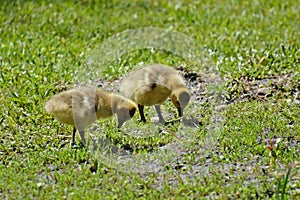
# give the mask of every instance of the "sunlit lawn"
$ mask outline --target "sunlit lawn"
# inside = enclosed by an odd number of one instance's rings
[[[0,57],[1,69],[0,84],[1,88],[0,127],[0,198],[5,199],[158,199],[196,199],[200,198],[219,199],[250,198],[297,199],[300,195],[300,127],[299,122],[300,102],[299,6],[296,1],[222,1],[218,0],[200,1],[91,1],[80,0],[74,1],[2,1],[0,8]],[[193,95],[191,104],[186,108],[186,124],[177,123],[173,126],[162,127],[150,118],[157,116],[153,108],[146,108],[148,123],[140,124],[139,113],[118,132],[115,118],[97,121],[86,133],[98,138],[93,132],[100,133],[120,149],[128,149],[128,155],[119,158],[111,157],[109,163],[90,148],[70,148],[72,127],[58,123],[44,109],[45,102],[54,94],[74,87],[83,77],[90,57],[105,61],[99,73],[90,78],[95,84],[101,82],[109,90],[115,90],[114,82],[138,66],[149,63],[162,63],[172,66],[183,66],[197,73],[200,79],[210,79],[202,81],[191,79],[189,85]],[[195,53],[200,59],[204,54],[209,60],[200,69],[187,59],[164,48],[142,48],[127,52],[114,60],[109,60],[107,55],[98,55],[95,49],[117,33],[144,27],[157,27],[182,34],[192,39],[203,51],[201,55]],[[165,117],[171,121],[177,112],[169,101],[163,107]],[[210,94],[213,87],[206,86],[215,81],[220,86],[216,93]],[[103,52],[114,52],[114,46],[105,48]],[[218,74],[218,79],[213,79],[212,71]],[[166,154],[158,153],[162,149],[166,149]],[[221,101],[210,101],[212,96]]]

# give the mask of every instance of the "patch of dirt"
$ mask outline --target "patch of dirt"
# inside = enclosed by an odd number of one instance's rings
[[[276,101],[283,101],[285,100],[289,102],[293,102],[300,105],[300,82],[293,79],[293,75],[289,74],[288,75],[276,76],[272,76],[267,78],[255,80],[256,79],[250,79],[247,77],[242,77],[239,79],[232,80],[227,83],[227,89],[229,96],[229,101],[242,101],[246,99],[250,99],[262,101],[272,99]]]

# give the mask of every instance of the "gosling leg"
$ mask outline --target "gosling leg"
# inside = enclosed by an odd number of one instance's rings
[[[71,145],[74,146],[75,144],[75,137],[76,129],[74,126],[72,136]]]
[[[146,122],[146,118],[145,118],[143,110],[144,110],[144,106],[139,104],[138,103],[139,114],[140,112],[141,120],[142,122]]]
[[[86,141],[84,137],[84,131],[82,130],[80,131],[79,132],[80,135],[83,145],[87,144],[86,143]]]
[[[155,105],[155,108],[159,118],[159,122],[164,124],[165,122],[164,118],[163,117],[161,112],[160,105]]]

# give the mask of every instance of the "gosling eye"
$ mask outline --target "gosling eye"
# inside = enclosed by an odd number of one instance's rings
[[[176,108],[180,108],[180,104],[179,101],[175,101],[174,104]]]
[[[176,96],[174,94],[172,97],[172,101],[173,103],[176,108],[180,108],[180,104]]]

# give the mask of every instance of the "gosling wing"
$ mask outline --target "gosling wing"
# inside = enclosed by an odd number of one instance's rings
[[[166,87],[162,85],[159,85],[155,83],[151,83],[153,84],[149,84],[138,87],[133,93],[131,99],[132,99],[136,102],[141,105],[148,106],[156,105],[157,104],[161,104],[168,98],[171,93],[171,91]]]

